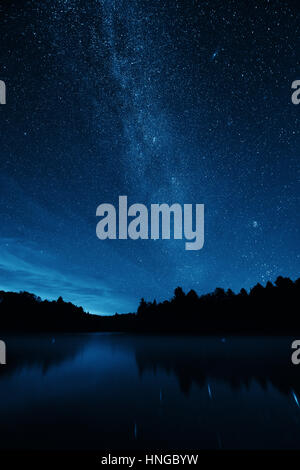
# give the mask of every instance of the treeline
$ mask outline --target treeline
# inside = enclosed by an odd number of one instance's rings
[[[299,310],[300,292],[300,278],[294,282],[290,279],[279,276],[274,284],[268,282],[265,287],[258,283],[248,293],[244,288],[236,295],[231,289],[225,290],[217,287],[214,292],[200,296],[193,290],[185,294],[181,288],[177,287],[174,292],[174,296],[171,300],[160,303],[141,300],[137,314],[138,330],[169,332],[183,332],[207,334],[291,334],[300,333],[300,314]]]
[[[84,311],[82,307],[78,307],[69,302],[64,302],[60,296],[56,301],[42,300],[33,294],[26,292],[17,293],[0,291],[0,331],[105,331],[123,331],[169,333],[190,333],[210,335],[219,334],[300,334],[300,316],[299,311],[300,289],[300,278],[295,281],[279,276],[274,284],[268,282],[264,288],[260,283],[253,287],[249,293],[243,288],[237,295],[230,289],[216,288],[214,292],[204,295],[198,296],[194,289],[185,294],[180,286],[175,289],[173,298],[159,303],[155,301],[147,302],[142,298],[137,313],[117,314],[110,316],[102,316],[92,315]]]
[[[111,317],[92,315],[84,311],[82,307],[76,306],[70,302],[65,302],[61,297],[53,301],[43,300],[39,297],[31,293],[24,291],[20,293],[0,291],[0,332],[6,331],[21,332],[46,332],[53,331],[57,332],[98,331],[113,331],[122,330],[126,328],[133,315],[132,314],[115,316]]]
[[[71,303],[67,303],[60,297],[55,301],[50,301],[46,300],[42,301],[40,297],[25,291],[17,293],[0,291],[0,331],[6,330],[21,331],[45,331],[58,330],[65,331],[70,327],[74,330],[79,330],[89,317],[84,311],[82,307],[77,307]]]

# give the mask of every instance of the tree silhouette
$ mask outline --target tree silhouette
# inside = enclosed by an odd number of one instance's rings
[[[171,300],[148,302],[142,297],[136,313],[122,314],[116,314],[112,316],[100,316],[87,314],[83,309],[63,300],[60,295],[56,301],[42,300],[38,297],[25,291],[17,293],[0,291],[0,325],[1,331],[9,330],[14,331],[125,331],[146,332],[214,334],[294,334],[300,333],[300,317],[298,313],[300,294],[300,278],[294,282],[288,278],[279,276],[274,283],[268,282],[264,288],[259,282],[252,288],[249,294],[243,288],[237,296],[231,289],[225,290],[218,287],[213,292],[200,296],[192,289],[186,295],[181,287],[177,287]]]

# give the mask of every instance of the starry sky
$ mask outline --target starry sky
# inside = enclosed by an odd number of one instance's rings
[[[63,298],[97,314],[135,311],[141,297],[160,300],[171,297],[176,286],[195,290],[200,294],[212,291],[218,286],[236,291],[284,275],[296,279],[300,270],[299,233],[300,107],[291,103],[291,83],[300,78],[300,14],[297,2],[281,0],[242,1],[154,0],[32,0],[23,2],[3,1],[0,6],[1,26],[0,79],[6,82],[8,104],[0,106],[0,217],[0,290],[27,290],[48,299]],[[127,195],[129,203],[205,204],[205,244],[201,251],[186,251],[181,240],[99,240],[96,236],[96,207],[105,202],[117,205],[119,195]]]

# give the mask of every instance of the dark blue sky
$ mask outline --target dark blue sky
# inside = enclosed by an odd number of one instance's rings
[[[89,2],[78,0],[1,2],[0,79],[5,80],[7,88],[7,104],[0,107],[1,136],[0,179],[0,290],[27,290],[51,299],[60,295],[94,313],[134,312],[141,296],[151,300],[169,298],[177,284],[204,294],[218,286],[235,290],[276,279],[279,274],[297,278],[300,269],[299,236],[299,135],[300,107],[291,104],[291,83],[300,77],[300,16],[297,1],[190,1],[96,0]],[[130,203],[205,203],[205,245],[201,251],[185,251],[183,241],[99,240],[96,236],[96,207],[103,202],[117,204],[119,195],[127,195]]]

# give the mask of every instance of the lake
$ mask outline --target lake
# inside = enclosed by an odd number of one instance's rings
[[[64,335],[12,336],[3,335],[7,348],[7,365],[0,365],[0,449],[61,450],[127,450],[159,449],[163,451],[186,449],[300,449],[300,366],[291,364],[291,345],[293,338],[237,338],[170,336],[150,336],[122,334],[70,334]]]

